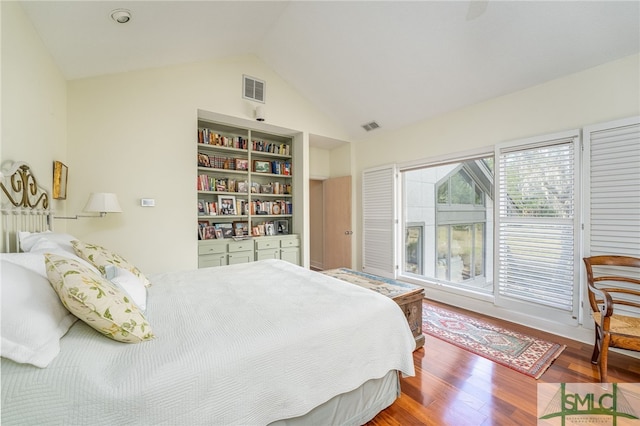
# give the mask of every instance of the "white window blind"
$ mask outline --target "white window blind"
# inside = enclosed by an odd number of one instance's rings
[[[609,254],[640,257],[640,117],[585,128],[585,161],[588,172],[585,194],[585,231],[586,237],[585,256]]]
[[[363,271],[373,274],[391,278],[395,278],[395,206],[396,202],[395,187],[395,167],[385,167],[384,168],[370,169],[363,172],[362,184],[363,210]]]
[[[552,308],[569,314],[569,322],[577,317],[576,265],[577,259],[575,247],[577,222],[576,218],[577,156],[578,130],[560,134],[497,146],[497,225],[497,303],[503,305],[519,302]]]

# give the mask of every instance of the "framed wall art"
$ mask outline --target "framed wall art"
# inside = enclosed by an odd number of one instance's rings
[[[67,196],[67,187],[68,171],[68,167],[61,162],[57,161],[54,161],[53,170],[53,198],[58,199],[65,200]]]

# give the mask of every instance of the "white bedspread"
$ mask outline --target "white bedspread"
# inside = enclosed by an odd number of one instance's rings
[[[157,339],[139,344],[124,344],[110,340],[78,321],[61,341],[61,353],[45,370],[2,359],[2,424],[168,424],[175,425],[214,424],[263,425],[276,420],[302,415],[336,395],[355,389],[368,379],[381,377],[390,370],[400,370],[406,375],[414,375],[412,355],[415,343],[403,313],[393,301],[374,292],[278,260],[270,260],[246,264],[173,273],[152,275],[146,313]]]

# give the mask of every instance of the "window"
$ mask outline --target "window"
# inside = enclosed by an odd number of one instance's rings
[[[403,273],[451,285],[488,293],[493,291],[491,274],[493,261],[491,244],[493,205],[492,199],[493,185],[493,158],[479,158],[453,164],[443,164],[402,171],[405,257]],[[416,224],[420,224],[420,232],[416,230]],[[414,235],[420,235],[419,240]]]
[[[576,271],[579,259],[575,245],[577,238],[578,226],[575,203],[576,198],[578,131],[529,140],[500,145],[497,149],[498,190],[497,203],[497,275],[498,291],[496,295],[496,304],[513,307],[525,301],[527,306],[537,305],[531,310],[541,315],[540,306],[544,306],[559,314],[554,319],[571,323],[577,319],[577,288]]]
[[[495,155],[473,156],[444,162],[406,165],[400,172],[401,194],[399,207],[401,232],[397,251],[403,258],[398,270],[402,278],[457,295],[467,291],[482,300],[490,300],[509,311],[575,326],[580,318],[580,276],[584,269],[581,256],[610,253],[640,256],[640,191],[640,116],[608,123],[602,123],[584,128],[584,148],[581,144],[579,129],[499,144],[495,148]],[[576,203],[583,202],[581,211]],[[396,199],[394,194],[384,199]]]

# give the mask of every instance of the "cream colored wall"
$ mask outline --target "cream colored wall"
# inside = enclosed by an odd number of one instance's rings
[[[334,148],[330,151],[330,177],[338,177],[351,175],[353,166],[352,161],[353,156],[352,153],[352,144],[348,143],[341,146]]]
[[[124,212],[104,218],[74,222],[69,231],[86,240],[105,245],[135,260],[144,271],[156,272],[197,267],[197,243],[195,229],[197,196],[195,190],[196,127],[197,109],[201,109],[253,121],[255,104],[241,98],[242,75],[246,74],[265,81],[268,87],[266,109],[267,123],[286,128],[341,138],[345,137],[337,127],[317,111],[257,58],[248,56],[219,61],[210,61],[166,68],[118,74],[68,82],[68,101],[69,128],[68,159],[69,171],[82,178],[69,180],[69,209],[74,212],[81,210],[90,191],[117,192]],[[140,198],[154,198],[157,207],[144,208],[139,205]],[[299,202],[296,207],[308,208],[308,201]]]
[[[1,92],[2,106],[1,121],[0,162],[15,161],[28,161],[39,183],[50,191],[52,187],[53,160],[66,162],[67,158],[66,144],[67,140],[66,82],[32,25],[17,2],[4,2],[0,3],[1,15]],[[65,201],[51,201],[52,208],[60,214],[64,214]],[[65,231],[67,223],[56,221],[55,226],[57,230]]]
[[[346,139],[343,132],[260,61],[250,56],[119,74],[66,82],[17,2],[0,2],[2,15],[2,133],[1,159],[24,160],[30,162],[43,183],[51,188],[52,160],[61,160],[69,166],[68,200],[54,203],[58,212],[72,215],[80,213],[91,191],[116,192],[124,211],[102,219],[56,220],[56,229],[65,230],[87,241],[105,245],[129,258],[147,273],[195,268],[197,264],[196,215],[195,170],[197,110],[202,109],[254,122],[255,104],[241,98],[242,75],[247,74],[266,81],[269,88],[266,106],[267,123],[304,132],[300,140],[307,148],[296,151],[304,163],[308,163],[308,132],[333,138]],[[142,208],[139,203],[142,197],[156,199],[156,208]],[[296,197],[297,207],[308,211],[308,194]],[[308,177],[308,164],[299,168],[305,182]],[[302,259],[308,264],[308,251]]]
[[[309,176],[313,179],[324,179],[328,178],[331,174],[331,153],[329,150],[316,147],[310,147],[309,154],[310,159],[309,170]]]
[[[578,73],[455,111],[393,132],[374,134],[368,139],[355,144],[356,167],[359,172],[366,168],[391,163],[399,163],[448,154],[494,145],[495,143],[576,128],[589,124],[630,116],[640,112],[640,55],[635,55]]]

